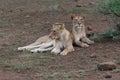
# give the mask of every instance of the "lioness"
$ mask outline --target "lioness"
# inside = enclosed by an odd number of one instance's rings
[[[57,23],[53,25],[53,28],[51,32],[50,37],[53,39],[55,39],[55,46],[53,50],[50,52],[56,54],[60,53],[60,55],[66,55],[70,52],[74,51],[73,44],[73,37],[71,33],[66,29],[64,24],[58,23]]]
[[[89,44],[93,44],[95,42],[93,41],[92,41],[88,38],[87,38],[85,30],[84,19],[86,17],[76,16],[72,15],[71,17],[73,25],[72,32],[74,39],[74,43],[79,46],[84,47],[89,47]]]

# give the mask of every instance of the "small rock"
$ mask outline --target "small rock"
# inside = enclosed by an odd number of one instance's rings
[[[96,58],[97,57],[96,54],[94,54],[94,53],[90,55],[90,58]]]
[[[94,2],[90,2],[89,5],[94,5],[96,3]]]
[[[14,10],[10,10],[8,11],[12,13],[13,11]]]
[[[112,75],[108,72],[103,76],[106,78],[112,78]]]
[[[82,7],[82,5],[81,4],[77,4],[76,7]]]
[[[84,7],[90,6],[87,4],[83,4],[83,8]]]
[[[112,62],[102,62],[104,63],[100,63],[97,65],[98,69],[98,70],[103,71],[116,69],[117,66],[116,63]]]
[[[24,10],[22,9],[18,9],[22,12]]]
[[[24,16],[27,18],[28,18],[31,16],[29,15]]]

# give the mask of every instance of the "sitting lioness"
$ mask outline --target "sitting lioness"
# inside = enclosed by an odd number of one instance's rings
[[[94,44],[94,41],[92,41],[88,38],[87,38],[85,30],[84,19],[85,17],[78,16],[74,16],[72,15],[71,17],[73,25],[72,32],[74,39],[74,43],[79,46],[84,47],[89,47],[89,44]]]
[[[53,28],[51,32],[50,37],[53,39],[55,39],[55,46],[53,50],[50,52],[56,54],[60,53],[60,55],[66,55],[70,52],[74,51],[73,44],[73,37],[71,33],[66,29],[64,24],[58,23],[57,23],[53,25]]]

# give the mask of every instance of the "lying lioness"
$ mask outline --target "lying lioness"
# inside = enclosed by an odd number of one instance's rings
[[[58,54],[60,53],[62,55],[66,55],[70,52],[74,51],[73,44],[72,46],[73,42],[73,37],[71,33],[67,30],[66,29],[64,24],[59,23],[55,23],[53,26],[53,27],[49,35],[44,36],[40,38],[33,43],[27,46],[17,48],[19,49],[17,50],[27,50],[31,52],[40,52],[52,50],[51,53]]]

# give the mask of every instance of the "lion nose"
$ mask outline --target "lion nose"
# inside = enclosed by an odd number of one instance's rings
[[[53,39],[55,38],[51,36],[53,35],[49,35],[49,38]]]
[[[50,34],[49,37],[50,38],[52,39],[52,36]]]
[[[81,25],[81,22],[78,22],[79,25]]]

